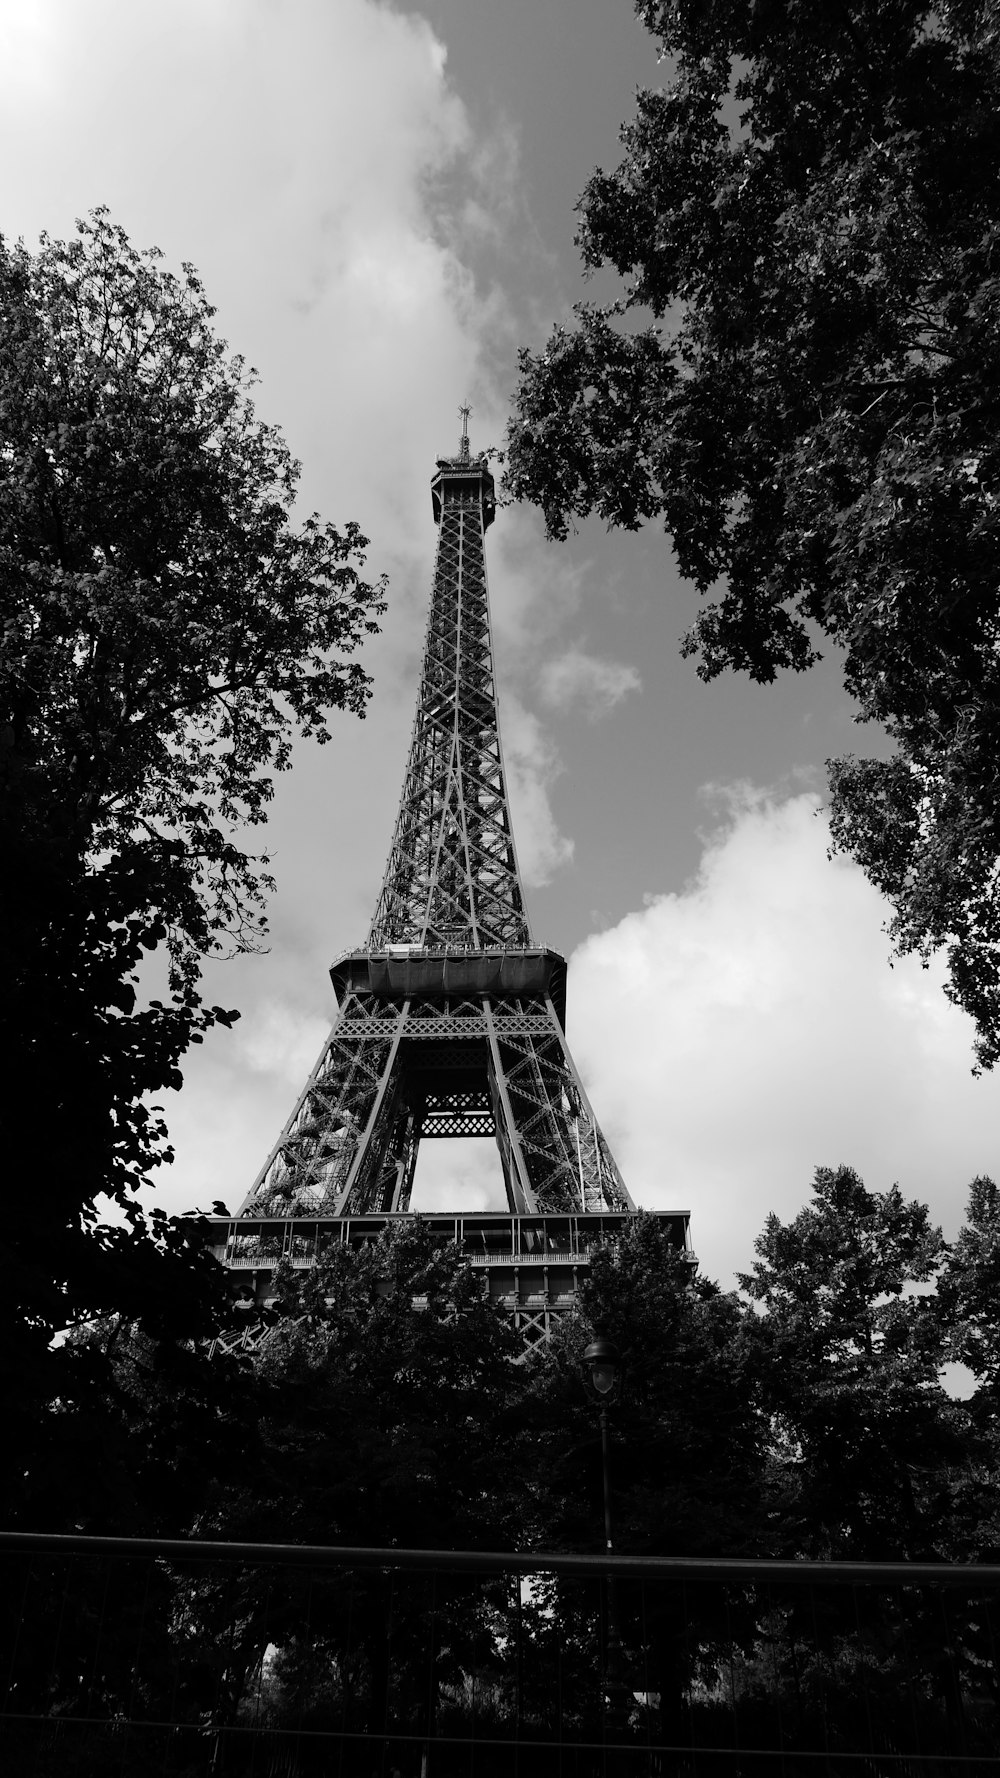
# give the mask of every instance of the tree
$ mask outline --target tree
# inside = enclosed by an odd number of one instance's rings
[[[758,1258],[740,1285],[762,1309],[758,1322],[764,1406],[771,1416],[779,1470],[780,1538],[787,1553],[863,1559],[932,1559],[961,1553],[948,1546],[953,1532],[949,1500],[971,1458],[964,1410],[946,1398],[937,1378],[945,1356],[934,1301],[923,1289],[939,1274],[945,1246],[922,1203],[904,1200],[897,1185],[884,1193],[869,1192],[852,1168],[816,1171],[812,1202],[786,1226],[772,1213],[755,1245]]]
[[[970,1184],[966,1222],[946,1256],[937,1291],[937,1309],[947,1356],[968,1365],[978,1385],[966,1405],[969,1418],[969,1460],[947,1500],[952,1553],[965,1560],[996,1561],[1000,1552],[1000,1318],[1000,1194],[992,1178],[978,1177]],[[992,1663],[992,1654],[973,1633],[966,1639],[976,1651],[983,1671]]]
[[[652,1554],[745,1554],[758,1547],[763,1527],[759,1521],[766,1426],[758,1409],[753,1342],[746,1337],[746,1313],[737,1299],[694,1270],[652,1215],[641,1214],[624,1225],[613,1242],[597,1248],[581,1284],[579,1309],[535,1356],[535,1381],[524,1411],[532,1417],[532,1437],[525,1442],[525,1499],[535,1499],[528,1535],[543,1548],[603,1548],[601,1455],[595,1407],[586,1387],[582,1351],[598,1331],[610,1338],[623,1357],[622,1397],[612,1410],[614,1450],[614,1516],[623,1550]]]
[[[261,1448],[240,1482],[217,1491],[196,1523],[201,1536],[389,1547],[599,1550],[603,1545],[601,1443],[580,1357],[597,1324],[618,1344],[626,1366],[626,1391],[612,1410],[614,1514],[618,1547],[631,1553],[725,1553],[763,1547],[766,1423],[757,1406],[756,1357],[739,1301],[696,1276],[652,1216],[639,1216],[592,1259],[579,1313],[530,1356],[461,1253],[419,1222],[399,1226],[361,1249],[334,1248],[311,1270],[279,1273],[278,1322],[254,1358]],[[458,1709],[466,1677],[486,1666],[512,1709],[515,1663],[530,1676],[521,1707],[544,1721],[559,1687],[599,1733],[598,1585],[534,1579],[526,1597],[505,1582],[453,1575],[395,1577],[390,1594],[383,1576],[358,1573],[349,1582],[246,1574],[229,1605],[214,1580],[192,1603],[191,1636],[209,1651],[222,1643],[222,1609],[234,1611],[240,1646],[231,1652],[231,1713],[268,1642],[282,1649],[280,1673],[298,1710],[311,1687],[315,1711],[360,1710],[359,1725],[385,1723],[389,1617],[396,1685],[420,1735],[450,1686]],[[729,1635],[732,1614],[717,1589],[689,1599],[689,1621],[678,1621],[674,1600],[651,1599],[645,1615],[639,1587],[619,1588],[622,1633],[671,1715],[693,1646]]]
[[[276,1277],[278,1321],[255,1357],[257,1414],[262,1428],[264,1472],[243,1499],[226,1510],[250,1515],[239,1531],[241,1537],[291,1536],[302,1541],[437,1547],[497,1547],[493,1540],[516,1539],[514,1504],[497,1486],[497,1465],[505,1434],[505,1416],[526,1390],[520,1344],[509,1321],[483,1293],[479,1276],[453,1244],[444,1244],[418,1219],[389,1228],[375,1241],[357,1248],[334,1246],[308,1271],[284,1266]]]
[[[976,1020],[978,1064],[988,1068],[1000,1055],[1000,783],[994,770],[1000,727],[1000,506],[998,502],[1000,135],[996,9],[975,0],[849,0],[834,6],[731,0],[635,0],[672,70],[663,89],[640,93],[619,169],[594,173],[580,201],[579,242],[587,271],[610,265],[625,282],[617,302],[578,307],[575,327],[556,327],[542,352],[524,352],[509,439],[508,490],[541,505],[552,537],[589,512],[628,530],[662,518],[683,574],[712,597],[683,643],[705,680],[734,668],[761,682],[814,663],[825,640],[843,653],[844,680],[864,722],[879,722],[896,746],[892,758],[830,761],[833,844],[854,856],[894,908],[889,931],[900,953],[948,949],[950,997]]]
[[[97,210],[69,243],[43,238],[38,254],[0,242],[0,602],[5,633],[0,663],[0,835],[5,865],[0,893],[8,1192],[2,1233],[7,1321],[0,1343],[15,1420],[8,1450],[19,1478],[45,1401],[71,1402],[82,1362],[72,1344],[51,1348],[57,1330],[105,1312],[150,1316],[160,1336],[204,1333],[212,1313],[211,1262],[191,1263],[191,1237],[168,1219],[143,1217],[134,1190],[169,1153],[162,1121],[143,1096],[180,1083],[179,1058],[207,1027],[237,1015],[201,1005],[198,968],[204,954],[254,945],[262,932],[268,861],[247,852],[240,829],[264,821],[274,772],[288,766],[294,732],[325,740],[331,708],[363,713],[369,682],[353,655],[381,608],[381,591],[360,578],[365,541],[356,527],[292,520],[298,469],[277,429],[256,420],[248,394],[255,378],[212,332],[213,311],[192,268],[175,278]],[[165,957],[165,987],[142,1001],[148,953]],[[118,1204],[125,1226],[101,1229],[94,1207],[101,1192]]]
[[[519,1547],[521,1500],[513,1451],[521,1432],[521,1409],[530,1381],[514,1329],[454,1243],[444,1244],[418,1219],[395,1225],[361,1248],[334,1247],[308,1272],[286,1266],[278,1273],[277,1322],[254,1358],[254,1397],[261,1447],[242,1478],[208,1499],[195,1526],[199,1535],[282,1542],[461,1549]],[[315,1708],[330,1704],[323,1685],[348,1686],[347,1671],[362,1725],[381,1730],[386,1718],[390,1625],[395,1685],[406,1688],[409,1656],[426,1664],[429,1645],[435,1690],[487,1636],[484,1626],[492,1591],[477,1578],[438,1576],[429,1592],[427,1575],[388,1577],[382,1572],[308,1577],[248,1572],[241,1577],[235,1606],[214,1580],[191,1597],[191,1636],[209,1652],[220,1643],[220,1611],[235,1612],[239,1646],[230,1650],[230,1713],[269,1641],[282,1650],[283,1684],[312,1691]],[[426,1677],[408,1702],[425,1733],[428,1698]],[[345,1689],[333,1717],[350,1705]]]
[[[764,1405],[771,1415],[776,1459],[775,1530],[780,1553],[824,1558],[971,1561],[993,1559],[996,1541],[997,1477],[993,1456],[964,1405],[946,1397],[938,1377],[948,1353],[939,1301],[928,1287],[939,1278],[948,1254],[923,1204],[904,1200],[897,1185],[885,1193],[869,1192],[853,1169],[817,1169],[812,1202],[787,1226],[772,1214],[756,1244],[758,1259],[740,1284],[762,1308],[758,1320]],[[940,1598],[907,1592],[849,1599],[831,1593],[816,1605],[793,1588],[783,1609],[791,1640],[817,1645],[823,1657],[809,1684],[821,1680],[822,1709],[842,1713],[850,1735],[859,1658],[874,1660],[877,1688],[871,1701],[891,1733],[899,1696],[931,1699],[927,1730],[942,1705],[953,1745],[962,1747],[966,1702],[981,1689],[991,1661],[978,1603],[956,1600],[944,1631]],[[768,1685],[799,1684],[794,1662],[782,1679],[777,1670]]]
[[[972,1403],[974,1414],[994,1442],[994,1459],[1000,1458],[1000,1191],[991,1177],[979,1176],[970,1184],[966,1221],[948,1254],[938,1289],[940,1308],[951,1356],[968,1367],[977,1381],[977,1390]]]
[[[598,1331],[611,1339],[622,1359],[621,1391],[608,1410],[614,1548],[636,1555],[713,1556],[766,1553],[767,1421],[761,1411],[756,1352],[745,1307],[691,1267],[652,1214],[627,1219],[613,1241],[596,1249],[580,1289],[579,1308],[535,1354],[533,1384],[523,1404],[525,1435],[512,1454],[520,1465],[528,1547],[599,1551],[604,1544],[602,1452],[596,1405],[586,1385],[582,1351]],[[562,1687],[576,1709],[595,1711],[591,1731],[600,1734],[600,1696],[592,1678],[605,1667],[595,1634],[602,1617],[621,1639],[623,1662],[665,1742],[676,1742],[688,1733],[690,1692],[726,1658],[733,1634],[752,1636],[755,1615],[717,1586],[674,1588],[618,1579],[601,1600],[601,1584],[560,1579],[539,1587],[527,1661],[536,1705]]]

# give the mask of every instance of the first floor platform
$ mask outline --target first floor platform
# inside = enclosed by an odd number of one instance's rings
[[[614,1240],[635,1213],[521,1216],[503,1212],[422,1214],[420,1223],[445,1243],[455,1243],[482,1276],[484,1289],[511,1316],[529,1344],[548,1334],[554,1319],[574,1306],[582,1279],[597,1248]],[[274,1275],[280,1263],[308,1268],[337,1246],[358,1247],[376,1240],[387,1227],[415,1219],[408,1214],[385,1214],[338,1218],[211,1218],[210,1250],[233,1277],[234,1303],[245,1313],[274,1301]],[[689,1210],[653,1212],[673,1247],[692,1264],[696,1263],[690,1240]]]

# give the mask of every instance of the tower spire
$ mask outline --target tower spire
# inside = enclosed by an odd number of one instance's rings
[[[439,459],[431,487],[439,536],[422,672],[410,749],[390,855],[368,939],[371,950],[403,944],[468,949],[530,945],[531,940],[514,845],[501,746],[492,651],[483,538],[494,517],[494,483],[486,465],[463,454],[457,459]]]
[[[470,445],[468,433],[468,422],[472,410],[467,402],[460,407],[459,412],[462,422],[462,434],[460,444],[460,461],[464,464],[470,464]]]

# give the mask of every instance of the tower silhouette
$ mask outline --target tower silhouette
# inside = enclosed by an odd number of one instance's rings
[[[329,1240],[365,1240],[390,1217],[407,1216],[420,1141],[432,1137],[493,1137],[499,1148],[508,1212],[429,1216],[485,1267],[491,1293],[503,1300],[530,1339],[546,1333],[553,1313],[570,1306],[592,1247],[636,1211],[571,1058],[565,1035],[566,966],[563,957],[532,942],[514,846],[498,718],[483,537],[495,514],[494,483],[485,458],[471,456],[465,408],[459,456],[438,460],[431,487],[438,542],[417,710],[390,854],[367,942],[337,959],[330,971],[340,1008],[332,1031],[284,1130],[216,1250],[224,1265],[253,1276],[253,1297],[264,1300],[278,1258],[308,1265]],[[688,1249],[688,1212],[661,1214],[677,1247]]]

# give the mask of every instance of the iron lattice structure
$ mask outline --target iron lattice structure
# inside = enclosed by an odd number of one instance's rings
[[[498,1143],[510,1212],[522,1215],[634,1211],[634,1207],[584,1091],[565,1040],[565,961],[531,940],[513,839],[498,719],[484,548],[485,532],[494,517],[494,485],[485,458],[472,458],[465,430],[458,458],[439,460],[431,491],[439,536],[419,696],[400,807],[385,875],[366,946],[339,959],[331,971],[340,1009],[333,1030],[281,1136],[238,1213],[241,1218],[341,1218],[407,1212],[421,1137],[493,1136]]]

